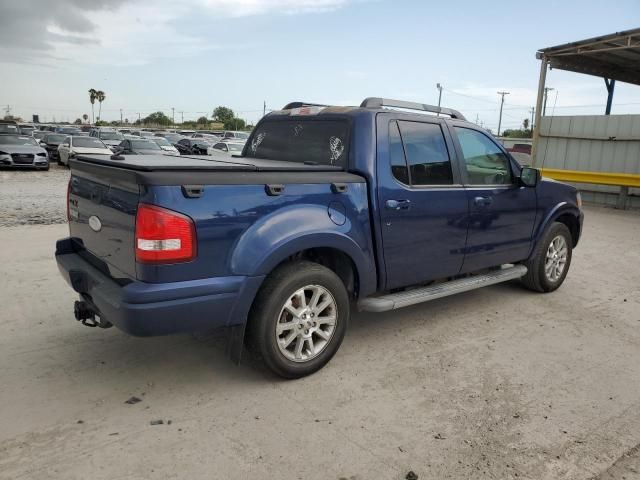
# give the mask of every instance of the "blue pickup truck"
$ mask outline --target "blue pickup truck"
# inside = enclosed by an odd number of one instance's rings
[[[584,223],[580,195],[574,187],[541,178],[538,170],[520,166],[488,132],[469,122],[456,110],[381,98],[368,98],[358,107],[325,106],[295,102],[265,116],[252,131],[241,156],[78,156],[70,161],[71,175],[67,199],[70,236],[57,242],[56,257],[61,275],[80,296],[74,307],[76,318],[86,325],[106,328],[113,325],[132,335],[145,336],[204,331],[223,326],[228,329],[230,357],[238,362],[244,345],[256,352],[270,370],[288,379],[308,375],[323,367],[334,356],[344,337],[353,307],[370,312],[387,311],[518,278],[526,288],[539,292],[551,292],[563,284]]]

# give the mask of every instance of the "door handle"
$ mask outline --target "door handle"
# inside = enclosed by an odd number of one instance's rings
[[[474,198],[474,204],[477,206],[488,206],[492,204],[493,200],[491,197],[481,197],[479,196]]]
[[[410,200],[406,199],[400,200],[396,200],[390,199],[392,200],[387,200],[385,204],[386,208],[390,209],[401,210],[406,210],[410,208],[410,204],[411,204]]]

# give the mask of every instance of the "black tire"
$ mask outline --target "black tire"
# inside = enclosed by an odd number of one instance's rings
[[[525,264],[528,269],[528,273],[521,279],[524,286],[531,290],[544,293],[553,291],[559,288],[564,281],[569,270],[571,262],[573,240],[570,232],[566,225],[555,221],[547,230],[535,249],[531,257]],[[545,264],[548,250],[552,241],[559,236],[563,236],[565,242],[567,251],[564,269],[559,277],[555,280],[550,279],[545,272]]]
[[[340,278],[332,271],[321,265],[308,261],[297,261],[282,265],[268,276],[255,299],[249,314],[247,331],[249,348],[260,357],[269,370],[282,377],[290,379],[303,377],[318,371],[334,356],[341,344],[348,326],[350,315],[350,304],[348,292]],[[298,290],[308,286],[318,286],[326,290],[330,295],[323,294],[321,298],[333,300],[335,307],[335,325],[330,337],[316,356],[306,360],[295,361],[288,358],[279,348],[276,332],[276,324],[287,318],[282,318],[284,305]],[[296,337],[291,343],[296,343],[301,340]],[[313,330],[321,327],[314,327],[311,331],[312,339],[314,336]],[[311,345],[301,341],[305,347]],[[314,342],[318,342],[317,335]],[[317,319],[321,317],[319,312]]]

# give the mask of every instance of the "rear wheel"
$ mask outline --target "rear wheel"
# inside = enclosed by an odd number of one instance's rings
[[[570,266],[572,255],[572,238],[569,230],[566,225],[555,221],[549,228],[542,239],[538,244],[534,253],[531,258],[526,264],[528,272],[522,279],[524,285],[529,289],[540,292],[550,292],[556,290],[564,282]]]
[[[261,356],[266,366],[276,374],[286,378],[299,378],[315,372],[324,366],[337,351],[344,337],[350,316],[348,293],[340,278],[332,271],[321,265],[306,261],[284,264],[276,270],[267,278],[252,307],[249,317],[249,338],[252,349]]]

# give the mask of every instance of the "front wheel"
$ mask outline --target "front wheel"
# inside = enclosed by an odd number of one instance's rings
[[[252,307],[249,316],[249,338],[252,349],[261,356],[268,369],[285,378],[298,378],[314,373],[325,365],[336,353],[344,337],[350,316],[350,305],[348,293],[341,279],[332,271],[321,265],[307,261],[287,263],[278,268],[267,278]]]
[[[526,264],[528,272],[522,279],[523,284],[529,289],[540,292],[552,292],[561,286],[565,279],[569,269],[572,257],[572,236],[566,225],[555,221],[549,228],[537,246],[535,252]]]

